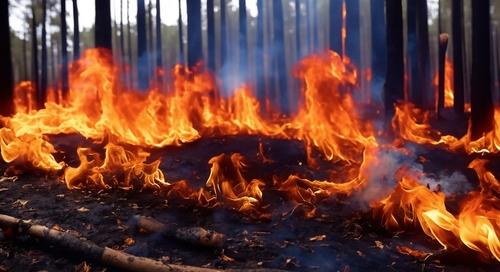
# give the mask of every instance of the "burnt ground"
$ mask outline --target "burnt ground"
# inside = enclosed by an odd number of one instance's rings
[[[271,220],[256,220],[225,208],[208,209],[177,201],[168,201],[161,192],[116,189],[108,190],[69,190],[56,178],[27,173],[20,175],[16,181],[4,180],[0,182],[0,212],[23,219],[32,219],[35,223],[62,228],[98,244],[171,263],[218,268],[275,268],[300,271],[492,271],[500,269],[498,263],[483,263],[471,252],[442,254],[438,243],[427,238],[417,229],[408,229],[397,233],[384,230],[367,209],[355,204],[349,197],[339,196],[320,203],[320,215],[313,218],[306,218],[298,211],[290,214],[291,206],[279,192],[268,190],[264,191],[264,202],[273,204],[268,208],[272,215]],[[294,172],[309,177],[321,178],[328,175],[328,166],[320,164],[319,169],[307,169],[304,147],[300,142],[263,139],[256,137],[238,136],[221,138],[204,139],[179,147],[171,147],[154,151],[151,157],[162,157],[162,168],[170,182],[187,178],[193,186],[202,186],[209,173],[208,161],[212,156],[224,153],[241,152],[247,160],[248,168],[244,175],[249,179],[258,177],[271,182],[273,174],[284,176]],[[0,232],[0,271],[83,271],[84,265],[90,265],[91,271],[110,271],[97,263],[85,262],[85,257],[46,245],[32,238],[21,237],[15,240],[8,239]],[[135,215],[151,216],[164,223],[179,226],[199,226],[224,233],[228,239],[224,250],[200,248],[156,235],[139,234],[132,226],[131,218]],[[473,158],[448,153],[437,148],[419,150],[420,154],[426,158],[424,168],[428,172],[462,169],[472,187],[477,183],[472,172],[464,169]],[[68,150],[68,146],[84,146],[90,144],[77,136],[61,136],[55,140],[57,149]],[[436,254],[424,261],[401,253],[397,249],[398,245]],[[262,140],[268,157],[275,161],[270,164],[263,164],[257,155],[258,145]],[[78,164],[73,153],[62,154],[70,164]],[[6,163],[1,163],[0,171],[4,172],[7,168]]]

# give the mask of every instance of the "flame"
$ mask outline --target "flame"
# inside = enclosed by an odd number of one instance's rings
[[[445,62],[445,66],[444,97],[444,107],[447,108],[452,108],[454,104],[454,100],[453,77],[454,74],[453,65],[452,61],[448,58],[446,58]],[[435,88],[437,91],[438,90],[439,82],[439,75],[437,71],[433,79],[433,84]],[[438,92],[436,91],[436,95]],[[436,100],[437,102],[437,97]]]
[[[418,181],[422,174],[402,169],[401,178],[394,192],[374,205],[375,214],[387,228],[394,228],[404,225],[419,225],[426,235],[436,240],[446,249],[460,249],[465,247],[475,251],[488,258],[492,257],[500,261],[500,214],[498,210],[498,198],[494,195],[499,193],[499,183],[493,175],[484,168],[485,160],[475,160],[468,166],[475,170],[481,182],[480,191],[470,193],[467,200],[463,204],[458,216],[453,215],[446,209],[444,192],[434,192],[425,186],[421,185]]]

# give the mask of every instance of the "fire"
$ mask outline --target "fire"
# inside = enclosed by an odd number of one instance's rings
[[[493,175],[484,168],[485,160],[475,160],[468,166],[475,170],[481,182],[480,191],[470,193],[467,200],[463,204],[457,217],[448,211],[445,205],[445,193],[431,191],[428,187],[421,185],[418,181],[422,174],[402,169],[400,180],[394,192],[376,204],[374,209],[375,215],[381,219],[383,224],[388,228],[396,228],[402,225],[418,225],[426,235],[436,240],[446,249],[455,249],[468,248],[479,253],[486,258],[494,258],[500,261],[500,214],[497,207],[498,199],[495,195],[500,187],[499,183]]]
[[[447,57],[445,61],[445,65],[444,98],[444,107],[447,108],[452,108],[454,104],[454,99],[453,78],[454,72],[453,68],[453,64],[451,60],[448,58]],[[439,75],[437,72],[434,76],[433,80],[433,84],[436,90],[438,89],[439,83]],[[436,93],[438,93],[437,90]]]

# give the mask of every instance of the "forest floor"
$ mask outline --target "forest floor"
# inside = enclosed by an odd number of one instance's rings
[[[277,192],[270,190],[264,192],[264,200],[271,203],[272,217],[268,220],[256,220],[226,208],[206,209],[180,202],[168,202],[161,192],[116,189],[106,190],[69,190],[58,178],[41,176],[26,173],[18,176],[17,180],[0,179],[0,213],[31,220],[36,223],[51,227],[55,226],[92,241],[101,246],[105,246],[169,263],[218,268],[273,268],[302,271],[499,271],[499,263],[484,263],[469,254],[448,253],[443,254],[438,243],[428,238],[418,229],[408,229],[403,232],[390,232],[383,229],[378,221],[373,219],[369,209],[358,205],[348,197],[340,196],[321,203],[319,209],[321,215],[313,218],[305,218],[301,213],[290,213],[290,204]],[[320,171],[304,166],[306,161],[304,146],[300,142],[263,139],[247,136],[235,136],[220,138],[207,138],[179,147],[171,147],[155,151],[151,156],[163,158],[161,166],[168,180],[174,181],[187,178],[195,186],[203,186],[209,172],[208,160],[217,154],[239,152],[244,156],[248,165],[245,175],[249,180],[257,176],[265,180],[272,180],[273,175],[281,176],[291,173],[298,173],[309,177],[320,178],[327,175],[327,168]],[[0,271],[84,271],[90,267],[90,271],[110,271],[99,264],[86,261],[84,256],[79,256],[60,249],[51,247],[33,238],[8,239],[0,232]],[[134,215],[150,216],[164,223],[180,226],[198,226],[224,233],[227,239],[223,250],[196,247],[157,235],[138,233],[133,227],[132,219]],[[460,156],[436,149],[422,151],[428,162],[426,172],[460,169],[468,178],[473,176],[466,167],[471,158]],[[56,143],[57,150],[84,143],[82,138],[74,136],[62,136]],[[400,253],[400,246],[435,254],[425,260]],[[257,153],[259,142],[264,144],[267,156],[275,161],[270,164],[262,164]],[[75,156],[68,152],[66,162],[77,164]],[[2,162],[0,171],[4,172],[8,166]],[[478,182],[471,177],[469,183],[473,186]]]

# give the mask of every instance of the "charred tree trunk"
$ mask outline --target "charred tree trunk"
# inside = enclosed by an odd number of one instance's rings
[[[264,76],[265,72],[264,57],[264,13],[263,4],[264,6],[263,0],[257,0],[257,8],[258,12],[257,25],[256,50],[256,63],[257,97],[263,104],[266,98],[265,95],[265,85]]]
[[[202,34],[201,27],[201,0],[189,0],[187,2],[188,38],[188,66],[192,67],[199,63],[203,58]]]
[[[346,2],[346,11],[347,9],[346,27],[347,34],[346,41],[346,52],[348,57],[358,66],[361,64],[361,56],[360,33],[360,5],[359,0],[350,0]]]
[[[428,30],[428,16],[427,1],[416,1],[416,39],[418,58],[418,92],[420,92],[421,102],[419,105],[424,108],[430,108],[433,106],[433,102],[431,88],[430,63],[429,35]]]
[[[2,52],[2,58],[0,66],[0,92],[1,96],[0,103],[0,114],[5,116],[10,115],[14,113],[13,98],[14,98],[13,87],[13,72],[11,56],[10,39],[9,12],[9,5],[8,1],[0,1],[0,38],[2,41],[0,44],[0,52]]]
[[[452,0],[452,21],[453,55],[454,75],[453,73],[454,81],[454,108],[457,113],[461,115],[464,113],[464,84],[464,52],[465,54],[464,45],[464,22],[463,18],[464,14],[463,0]]]
[[[378,81],[384,77],[386,71],[387,55],[386,30],[385,17],[385,0],[372,0],[371,5],[371,16],[372,38],[372,74],[374,79]]]
[[[67,35],[66,12],[66,5],[65,0],[61,0],[61,36],[62,44],[61,42],[62,70],[61,85],[63,97],[67,96],[69,86],[68,85],[68,67],[67,44]]]
[[[42,42],[41,49],[41,82],[39,91],[40,93],[40,100],[38,100],[38,107],[43,109],[47,95],[48,75],[48,68],[47,45],[47,41],[46,37],[47,33],[46,29],[47,11],[47,0],[42,0],[42,29],[41,44]]]
[[[35,1],[32,1],[32,20],[31,25],[32,31],[31,29],[32,35],[32,80],[34,88],[34,90],[37,96],[37,101],[40,101],[41,99],[39,91],[39,77],[38,56],[38,52],[37,31],[37,27],[36,16],[35,7],[34,5]],[[10,44],[9,47],[10,49]]]
[[[148,89],[149,85],[148,60],[147,44],[146,29],[146,13],[144,0],[137,0],[137,54],[137,61],[138,77],[139,89],[144,90]]]
[[[301,23],[300,16],[301,18],[300,5],[300,0],[295,0],[295,44],[296,60],[298,60],[302,57],[301,50]]]
[[[214,0],[207,0],[207,43],[208,53],[207,60],[208,68],[213,72],[215,72],[216,68],[215,59],[215,30],[214,7]]]
[[[156,58],[156,65],[157,69],[159,69],[163,68],[162,53],[162,33],[161,35],[162,28],[161,17],[160,0],[156,0],[156,52],[155,56]]]
[[[398,100],[402,100],[404,97],[404,72],[403,49],[403,35],[402,0],[386,0],[386,15],[387,37],[387,43],[388,47],[386,80],[384,88],[385,93],[384,96],[386,113],[391,116],[394,109],[394,105]]]
[[[179,62],[181,63],[185,63],[185,59],[183,38],[183,22],[182,17],[181,0],[179,0],[178,5],[179,6],[178,13],[178,35],[179,41],[178,39],[179,47]]]
[[[73,46],[74,60],[75,60],[79,59],[80,55],[80,47],[79,26],[79,14],[77,0],[73,0],[72,2],[73,8]]]
[[[329,3],[329,39],[330,49],[340,54],[342,51],[342,41],[341,37],[342,19],[342,0],[330,0]]]
[[[424,106],[423,105],[423,98],[421,95],[421,90],[419,90],[418,77],[418,63],[417,40],[416,13],[416,2],[419,0],[408,0],[407,5],[407,44],[408,64],[407,68],[409,69],[409,96],[411,97],[411,101],[420,107]]]
[[[476,139],[480,137],[485,133],[493,129],[493,124],[494,112],[492,98],[490,62],[490,8],[490,0],[483,0],[481,1],[472,1],[472,66],[471,89],[471,128],[472,138]]]
[[[275,51],[272,54],[274,69],[273,69],[276,74],[276,79],[275,86],[278,90],[279,97],[274,102],[281,106],[282,112],[287,115],[290,111],[289,103],[287,94],[286,61],[285,56],[284,33],[284,25],[282,4],[281,0],[273,1],[273,42]]]
[[[220,53],[221,62],[220,63],[221,67],[224,67],[226,60],[228,50],[227,41],[227,35],[228,29],[227,31],[226,5],[226,1],[224,0],[220,0]]]
[[[240,71],[240,77],[244,77],[247,73],[247,61],[248,63],[247,56],[248,47],[247,38],[247,17],[246,4],[246,0],[239,0],[239,49]]]
[[[95,0],[95,11],[96,15],[95,26],[95,48],[103,48],[107,49],[111,51],[112,49],[111,21],[110,0]]]

